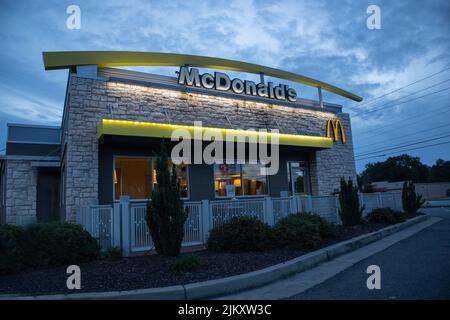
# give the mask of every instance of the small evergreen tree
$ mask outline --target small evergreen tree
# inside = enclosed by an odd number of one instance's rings
[[[415,187],[413,181],[408,181],[410,182],[405,181],[403,185],[402,192],[402,200],[403,210],[407,213],[415,213],[422,205],[426,201],[422,200],[422,196],[417,194],[415,191]]]
[[[170,256],[175,256],[180,253],[181,245],[184,235],[184,224],[187,218],[187,213],[180,198],[180,186],[176,171],[175,165],[169,170],[167,149],[164,143],[162,143],[160,152],[156,159],[156,174],[157,180],[156,189],[153,191],[151,199],[147,204],[147,223],[151,234],[155,249],[158,254]]]
[[[341,219],[344,226],[353,226],[361,223],[361,219],[364,207],[360,207],[359,199],[358,194],[358,186],[354,185],[351,179],[346,182],[343,176],[340,181],[339,201],[340,205],[339,214]]]

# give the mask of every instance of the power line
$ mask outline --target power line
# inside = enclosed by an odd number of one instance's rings
[[[415,84],[430,78],[441,73],[446,71],[450,69],[450,67],[448,67],[438,72],[424,78],[418,80],[402,87],[396,89],[380,96],[373,98],[361,104],[358,104],[358,107],[369,104],[375,100],[377,100],[383,97],[387,96],[391,94],[399,91],[403,89],[411,86]]]
[[[408,94],[407,94],[396,99],[390,101],[386,103],[380,105],[377,107],[380,107],[388,105],[392,103],[403,99],[414,95],[421,92],[425,91],[429,89],[440,85],[446,82],[450,81],[450,79],[446,79],[446,80],[440,82],[427,87],[416,91],[412,93]],[[360,110],[360,111],[355,113],[355,115],[363,114],[367,112],[371,112],[378,109],[370,109],[368,110]]]
[[[431,111],[435,113],[433,113],[420,117],[420,115],[416,115],[393,122],[387,125],[377,127],[377,129],[361,133],[359,136],[364,136],[370,134],[382,132],[386,132],[388,131],[384,130],[379,131],[379,129],[388,128],[395,124],[405,124],[405,121],[408,120],[420,118],[418,121],[414,121],[407,124],[409,125],[414,124],[420,122],[421,122],[425,119],[428,119],[436,116],[436,115],[440,116],[443,114],[436,114],[435,112],[448,108],[449,109],[445,111],[442,113],[446,113],[450,111],[450,105],[446,105],[446,106],[441,107]],[[393,129],[398,129],[398,127],[394,127]]]
[[[383,154],[357,159],[359,161],[372,158],[381,157],[391,155],[408,151],[417,150],[440,145],[449,144],[450,142],[450,141],[445,141],[447,142],[438,143],[424,146],[420,147],[413,148],[402,150],[395,152]]]
[[[383,109],[383,107],[391,107],[396,106],[416,100],[430,95],[439,93],[450,89],[450,87],[449,87],[436,91],[408,100],[400,102],[396,104],[389,105],[390,103],[390,102],[386,104],[382,105],[377,109],[367,110],[363,112],[360,112],[354,115],[358,116],[362,114],[373,113],[379,111]]]
[[[433,137],[428,139],[423,140],[414,142],[414,143],[403,144],[391,147],[390,148],[380,149],[373,151],[357,155],[354,158],[359,157],[386,151],[393,150],[400,148],[406,147],[423,143],[437,140],[442,139],[448,137],[450,137],[450,134],[445,134],[447,135],[437,137]]]
[[[413,132],[413,133],[406,135],[408,136],[399,137],[401,141],[401,138],[409,138],[416,135],[424,132],[428,132],[445,127],[446,128],[450,127],[450,124],[448,123],[447,123],[440,126],[431,128],[429,130],[429,128],[422,130]],[[359,148],[358,149],[358,150],[368,148],[372,148],[375,146],[383,145],[386,141],[381,141],[381,142],[373,144],[368,145],[364,145]],[[392,139],[394,139],[395,140],[397,138],[394,138],[390,137],[392,143]],[[410,141],[406,141],[402,143],[407,143]],[[385,145],[388,146],[390,145]]]
[[[432,85],[425,88],[423,88],[414,92],[403,96],[393,100],[389,101],[387,104],[397,101],[402,99],[416,94],[427,90],[434,87],[439,86],[439,85],[444,83],[450,81],[450,79],[447,79]],[[361,110],[361,112],[367,111],[365,110]],[[368,111],[372,110],[374,109],[371,109]]]

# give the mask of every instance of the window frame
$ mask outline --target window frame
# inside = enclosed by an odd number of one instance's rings
[[[310,195],[311,193],[310,173],[309,169],[309,165],[308,161],[304,160],[290,160],[286,161],[287,167],[288,189],[290,196],[299,195]],[[305,191],[302,193],[295,192],[295,188],[293,184],[291,163],[300,163],[303,162],[304,164],[304,187]]]
[[[215,185],[215,166],[220,164],[215,163],[212,165],[213,169],[213,183],[214,193],[215,199],[223,199],[244,198],[262,198],[270,196],[270,180],[266,174],[267,192],[266,194],[258,195],[246,195],[242,193],[244,193],[243,174],[242,165],[259,165],[257,164],[253,164],[249,163],[239,164],[239,170],[241,185],[242,186],[241,190],[242,194],[238,195],[235,195],[235,197],[227,196],[218,196],[216,192]]]

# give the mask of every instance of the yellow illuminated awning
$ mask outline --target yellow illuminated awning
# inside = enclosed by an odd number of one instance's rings
[[[257,142],[266,141],[269,143],[276,142],[277,137],[279,145],[297,146],[321,148],[331,148],[333,145],[332,139],[318,136],[311,136],[266,132],[206,127],[169,124],[119,120],[103,119],[98,127],[97,134],[99,139],[105,135],[131,136],[140,137],[171,138],[174,131],[181,129],[179,132],[189,133],[190,137],[195,140],[198,135],[205,141],[213,141],[214,137],[221,136],[223,141],[234,141]]]
[[[333,85],[311,78],[298,74],[282,70],[240,61],[227,59],[194,55],[169,53],[151,52],[111,51],[65,51],[61,52],[43,52],[43,57],[45,69],[49,70],[69,68],[86,65],[96,65],[100,67],[133,66],[185,66],[209,68],[251,73],[264,75],[287,80],[322,89],[353,100],[358,102],[362,101],[362,97]]]

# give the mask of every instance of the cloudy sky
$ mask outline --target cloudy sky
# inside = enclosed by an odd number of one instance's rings
[[[351,113],[358,171],[362,170],[367,162],[383,160],[386,156],[399,154],[402,149],[430,165],[438,158],[450,159],[450,139],[450,6],[448,0],[412,1],[343,1],[182,1],[44,1],[0,0],[0,149],[4,149],[7,122],[60,125],[68,71],[43,71],[42,51],[89,50],[120,50],[186,53],[242,60],[295,72],[339,86],[364,97],[363,103],[357,103],[329,93],[324,94],[325,100],[342,104],[345,112]],[[81,8],[81,30],[69,30],[66,26],[66,8],[73,3]],[[373,3],[381,8],[381,30],[370,30],[366,27],[367,7]],[[317,92],[309,87],[293,85],[301,98],[317,99]],[[159,68],[148,71],[174,75],[175,68]]]

